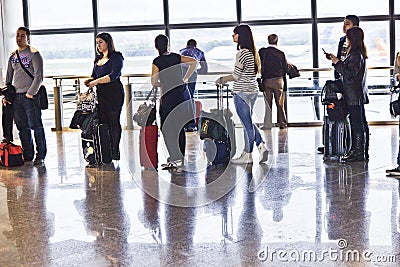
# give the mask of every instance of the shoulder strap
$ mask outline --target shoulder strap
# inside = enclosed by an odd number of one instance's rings
[[[153,98],[150,100],[155,103],[156,102],[157,92],[157,87],[154,86],[149,93],[146,98],[146,100],[147,102],[150,98],[153,93]]]
[[[18,50],[17,48],[16,53],[16,54],[18,58],[20,64],[24,71],[29,75],[31,79],[34,79],[34,77],[26,68],[23,64],[19,55]]]

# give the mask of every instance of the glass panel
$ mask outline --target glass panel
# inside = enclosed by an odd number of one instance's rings
[[[78,0],[60,1],[38,0],[29,0],[30,20],[30,29],[42,29],[65,28],[88,27],[93,26],[92,5],[92,0]]]
[[[398,1],[394,1],[394,10],[395,14],[400,14],[400,2]]]
[[[260,26],[252,27],[253,34],[257,49],[268,46],[268,41],[267,39],[268,35],[273,33],[278,35],[278,48],[285,52],[288,61],[296,65],[300,68],[312,68],[312,56],[311,33],[311,25],[274,25],[272,26]]]
[[[311,5],[309,0],[296,0],[298,1],[286,0],[277,1],[269,0],[247,0],[242,2],[242,14],[243,20],[257,20],[276,19],[285,18],[283,19],[298,18],[311,18]]]
[[[374,1],[354,0],[350,1],[346,0],[337,0],[333,2],[331,1],[317,1],[317,17],[343,17],[349,14],[362,15],[362,16],[373,15],[389,15],[389,1]]]
[[[132,0],[113,0],[115,1],[98,0],[99,26],[132,25],[163,24],[163,0],[148,0],[144,1]]]
[[[400,51],[400,22],[398,19],[395,23],[396,34],[395,35],[395,42],[396,52],[399,51]]]
[[[155,37],[159,34],[163,34],[165,31],[141,31],[139,32],[110,32],[114,40],[116,50],[121,51],[125,59],[124,61],[123,74],[142,73],[148,74],[151,73],[151,65],[154,58],[158,55],[157,51],[154,46],[154,41]]]
[[[196,0],[174,0],[169,2],[169,7],[170,23],[190,23],[207,22],[230,21],[236,21],[236,0],[204,0],[200,2]]]
[[[195,39],[197,42],[197,47],[205,53],[205,57],[208,63],[208,68],[209,72],[226,71],[232,71],[234,64],[236,52],[236,45],[232,39],[233,28],[220,28],[216,29],[200,29],[178,30],[170,30],[171,42],[171,51],[176,52],[185,47],[188,39]]]
[[[389,66],[389,22],[361,22],[360,25],[364,31],[365,39],[365,43],[367,47],[368,57],[368,66]],[[342,29],[343,23],[318,23],[319,41],[319,47],[323,48],[327,51],[336,55],[337,53],[339,38],[345,35]],[[323,52],[319,49],[319,61],[320,67],[331,67],[331,61],[325,59]]]
[[[52,35],[46,35],[32,36],[31,39],[32,46],[37,48],[42,54],[44,61],[44,70],[45,76],[54,75],[90,75],[92,70],[94,55],[94,41],[93,34],[85,34]]]

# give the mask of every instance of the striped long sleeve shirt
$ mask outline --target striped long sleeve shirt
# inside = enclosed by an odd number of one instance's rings
[[[246,92],[252,92],[250,93],[258,92],[258,85],[256,79],[256,74],[254,70],[255,66],[255,59],[252,53],[247,49],[240,49],[236,55],[236,60],[233,74],[232,75],[235,80],[233,84],[233,93]]]

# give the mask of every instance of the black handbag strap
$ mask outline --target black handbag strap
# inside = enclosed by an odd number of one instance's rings
[[[26,68],[23,64],[21,60],[20,56],[18,52],[18,50],[16,50],[16,54],[18,58],[20,64],[24,71],[29,75],[31,79],[34,79],[34,77]]]
[[[156,101],[157,91],[157,87],[153,86],[151,90],[147,96],[146,99],[147,102],[149,100],[151,95],[154,93],[153,97],[151,101],[155,103]]]

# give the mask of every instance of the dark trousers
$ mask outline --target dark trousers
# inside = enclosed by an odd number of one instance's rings
[[[184,159],[186,139],[184,128],[188,123],[193,121],[193,111],[191,110],[192,104],[191,99],[185,101],[185,87],[178,87],[171,90],[161,97],[160,104],[160,112],[159,110],[161,125],[161,129],[169,155],[169,161],[182,160]]]
[[[36,157],[40,159],[45,159],[47,152],[47,148],[44,130],[42,122],[41,115],[40,101],[39,96],[35,96],[33,99],[25,97],[25,93],[20,93],[16,95],[13,103],[14,107],[14,115],[15,121],[19,134],[23,150],[23,155],[25,160],[29,161],[33,160],[34,154],[34,148],[31,131],[34,130],[34,135],[36,147]]]
[[[122,128],[120,122],[120,118],[121,110],[119,111],[115,111],[105,110],[104,111],[103,106],[99,105],[98,110],[99,120],[99,124],[107,124],[109,125],[110,137],[111,147],[113,152],[115,152],[119,151],[119,145],[122,133]]]
[[[122,133],[122,128],[120,122],[120,117],[124,100],[124,93],[123,86],[120,80],[117,80],[109,83],[103,84],[97,86],[98,108],[99,124],[107,124],[109,125],[112,153],[115,153],[119,151],[119,145]]]
[[[14,115],[13,106],[12,104],[2,105],[2,123],[3,135],[4,139],[11,141],[13,141],[13,125]]]
[[[351,126],[351,131],[352,135],[360,135],[365,134],[367,137],[369,134],[369,128],[368,124],[366,120],[365,111],[364,105],[355,105],[353,106],[348,106],[349,117]]]

